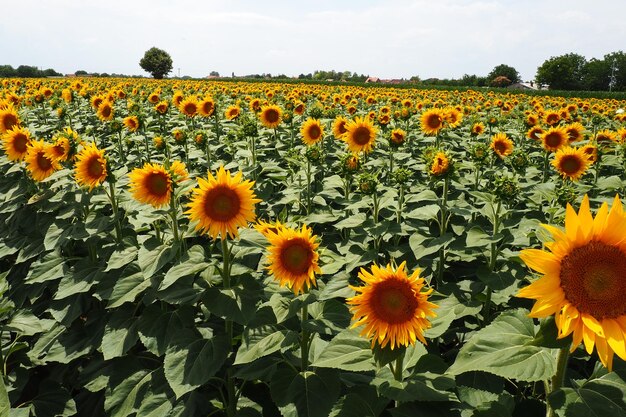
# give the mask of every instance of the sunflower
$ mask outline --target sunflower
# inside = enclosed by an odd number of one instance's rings
[[[595,143],[589,143],[589,144],[582,146],[581,149],[583,151],[590,162],[592,164],[596,162],[598,158],[598,151],[597,147]]]
[[[152,104],[156,104],[158,103],[160,99],[160,95],[159,92],[155,91],[148,96],[148,101]]]
[[[449,159],[444,152],[438,151],[434,156],[430,165],[430,169],[429,171],[431,175],[437,176],[441,176],[447,173],[449,169]]]
[[[354,153],[363,152],[368,153],[372,150],[378,130],[371,122],[370,120],[358,117],[356,119],[348,122],[345,126],[346,132],[341,139],[345,141],[348,145],[349,150]]]
[[[253,227],[264,236],[267,238],[272,234],[276,234],[285,227],[279,221],[273,222],[275,223],[258,220],[256,225]]]
[[[248,222],[253,222],[255,218],[254,208],[256,203],[261,202],[256,197],[252,189],[254,182],[247,180],[242,182],[242,173],[238,172],[234,177],[221,166],[215,178],[210,172],[207,179],[198,178],[198,187],[193,190],[194,194],[186,212],[192,221],[197,221],[196,229],[203,233],[207,233],[215,239],[220,235],[223,240],[228,235],[232,238],[238,236],[238,228],[247,226]]]
[[[334,137],[338,139],[341,139],[343,135],[347,132],[346,127],[347,122],[348,124],[348,120],[342,116],[337,116],[333,122],[332,129]]]
[[[566,126],[565,127],[569,140],[570,143],[582,140],[583,138],[583,134],[585,130],[585,128],[582,124],[578,122],[574,122]]]
[[[267,268],[281,286],[287,286],[297,295],[316,285],[315,273],[321,274],[321,270],[318,264],[319,256],[317,249],[319,245],[316,241],[316,236],[312,234],[312,230],[304,224],[300,230],[283,227],[278,227],[276,233],[269,232],[266,236],[270,244],[268,258],[269,264]]]
[[[617,137],[617,141],[622,144],[626,143],[626,128],[619,128],[616,133]]]
[[[392,130],[390,137],[390,144],[397,147],[397,146],[401,146],[406,140],[407,134],[407,132],[402,129],[398,128]]]
[[[112,120],[114,115],[114,111],[113,106],[111,102],[107,100],[105,100],[101,102],[97,108],[97,114],[98,118],[102,121],[108,121]]]
[[[527,131],[526,136],[531,139],[539,141],[544,132],[544,130],[539,126],[533,126]]]
[[[159,101],[154,107],[154,108],[157,112],[158,113],[162,115],[166,114],[169,109],[169,103],[166,101]]]
[[[198,108],[199,106],[196,97],[190,96],[182,100],[178,106],[180,112],[185,115],[189,117],[194,117],[198,112]]]
[[[548,225],[544,226],[552,236],[553,241],[545,245],[549,251],[537,249],[524,249],[519,256],[530,268],[543,275],[518,292],[517,296],[537,300],[530,313],[530,317],[542,318],[554,314],[559,339],[572,335],[571,352],[583,342],[587,352],[591,354],[595,345],[599,357],[604,366],[611,369],[614,353],[626,361],[626,300],[623,296],[626,292],[626,220],[620,199],[616,196],[609,212],[607,203],[603,203],[595,218],[591,214],[589,200],[585,195],[577,215],[571,205],[567,205],[564,230]]]
[[[306,145],[311,146],[317,143],[323,139],[324,132],[324,128],[319,120],[312,118],[308,118],[302,125],[300,131],[301,136],[303,141]]]
[[[485,132],[485,126],[482,122],[478,122],[473,124],[470,131],[471,135],[476,136],[481,134]]]
[[[407,262],[403,262],[396,270],[390,264],[383,268],[376,265],[371,265],[371,273],[362,267],[358,276],[366,285],[359,287],[349,286],[359,294],[347,299],[354,321],[353,328],[364,325],[361,335],[372,339],[372,348],[377,342],[382,349],[389,344],[392,350],[397,347],[413,345],[418,340],[425,344],[424,330],[432,327],[428,317],[437,317],[433,310],[439,307],[428,301],[428,296],[432,293],[433,289],[422,291],[425,285],[425,280],[419,276],[421,270],[417,269],[409,277],[405,269]]]
[[[546,112],[544,116],[544,122],[549,126],[554,126],[560,122],[561,117],[559,113],[560,112],[552,111],[553,110]]]
[[[574,148],[567,146],[565,146],[556,151],[555,158],[552,162],[552,164],[562,177],[574,181],[578,181],[580,178],[586,171],[591,164],[591,162],[585,152],[582,148]]]
[[[566,145],[569,141],[568,135],[566,129],[563,127],[551,127],[545,132],[541,135],[542,145],[546,151],[553,152]]]
[[[0,108],[0,134],[5,133],[15,127],[19,127],[20,122],[19,117],[17,111],[14,107],[10,105],[4,108]]]
[[[254,98],[250,100],[249,106],[251,111],[255,113],[261,110],[261,100],[258,98]]]
[[[214,100],[210,97],[206,97],[198,103],[198,114],[203,117],[208,117],[212,116],[215,110],[215,104]]]
[[[25,159],[27,166],[27,168],[32,177],[36,181],[42,181],[61,168],[58,161],[47,156],[48,152],[48,148],[52,145],[46,143],[42,140],[35,140],[30,143]]]
[[[282,110],[277,106],[275,105],[263,106],[259,116],[261,121],[264,126],[271,129],[279,126],[281,122],[282,118]]]
[[[445,119],[445,113],[441,110],[436,108],[432,108],[423,112],[421,116],[421,128],[422,132],[426,135],[436,135],[443,127]]]
[[[598,143],[604,142],[606,143],[617,142],[617,136],[616,132],[606,129],[603,130],[598,132],[597,132],[595,137],[595,141]]]
[[[123,121],[124,127],[125,125],[129,132],[134,132],[138,130],[140,126],[140,122],[138,117],[133,115],[134,116],[129,116],[124,118]]]
[[[105,180],[107,176],[107,167],[106,160],[104,156],[104,151],[97,148],[95,144],[91,143],[85,147],[82,151],[77,154],[75,166],[75,178],[77,183],[81,186],[85,186],[89,187],[89,191],[91,191]]]
[[[141,168],[136,168],[129,174],[130,180],[130,190],[136,200],[142,203],[149,204],[156,208],[170,203],[172,187],[172,179],[170,173],[162,166],[158,164],[147,163]]]
[[[185,163],[177,160],[176,160],[171,163],[169,170],[171,174],[172,180],[178,183],[189,179],[189,175]]]
[[[57,136],[55,141],[53,145],[47,147],[46,151],[46,155],[50,158],[60,162],[64,162],[68,160],[70,155],[71,147],[70,141],[67,137],[63,136]]]
[[[28,151],[28,146],[31,142],[30,133],[27,129],[15,126],[2,135],[3,147],[7,156],[10,161],[19,161],[24,159]]]
[[[461,122],[463,117],[463,113],[462,113],[454,107],[450,107],[450,108],[445,109],[445,122],[452,128],[454,128],[458,126]]]
[[[305,104],[302,102],[301,101],[297,101],[294,106],[293,112],[298,115],[300,115],[304,114],[305,108]]]
[[[510,138],[504,133],[496,133],[492,138],[490,146],[499,157],[503,158],[509,155],[513,152],[514,145]]]
[[[225,111],[225,116],[227,120],[233,120],[237,119],[240,115],[241,114],[241,110],[239,106],[237,105],[230,105]]]

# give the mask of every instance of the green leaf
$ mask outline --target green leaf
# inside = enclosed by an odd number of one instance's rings
[[[304,323],[307,330],[321,334],[333,334],[341,331],[349,326],[352,317],[346,304],[335,299],[329,299],[331,300],[321,301],[312,304],[308,307],[308,311],[312,318]]]
[[[168,346],[172,344],[172,339],[180,329],[193,325],[194,311],[190,306],[182,306],[172,311],[164,311],[156,305],[151,305],[143,311],[138,321],[137,328],[141,341],[150,352],[157,356],[163,356]]]
[[[190,329],[182,329],[174,337],[171,344],[166,350],[164,362],[165,377],[177,398],[207,382],[221,367],[230,352],[229,342],[225,335],[214,336],[210,339],[202,338]]]
[[[16,332],[23,336],[31,336],[42,332],[46,330],[39,319],[29,311],[23,310],[15,312],[15,313],[2,329],[6,330]]]
[[[349,329],[343,331],[333,338],[326,348],[322,352],[312,366],[326,368],[332,368],[350,371],[373,371],[377,369],[377,365],[371,347],[371,341],[360,336],[358,330],[354,329]]]
[[[339,401],[335,404],[329,417],[376,417],[380,415],[387,405],[389,401],[385,398],[378,395],[375,388],[370,386],[352,388],[350,393],[339,399]]]
[[[85,293],[96,283],[100,280],[103,275],[99,266],[90,265],[90,262],[83,262],[79,261],[76,266],[73,267],[71,272],[65,274],[60,281],[57,292],[54,296],[55,300],[60,300],[74,295],[80,293]]]
[[[211,313],[223,318],[229,318],[239,324],[246,325],[254,316],[257,312],[257,307],[259,303],[258,293],[241,287],[236,287],[229,289],[224,289],[217,287],[210,287],[205,292],[203,297],[206,306]]]
[[[473,226],[468,230],[466,238],[466,247],[472,247],[487,248],[492,243],[497,243],[503,238],[503,234],[498,234],[493,237],[485,232],[481,227],[477,226]]]
[[[135,263],[127,266],[124,270],[121,277],[115,284],[112,292],[109,298],[107,308],[115,308],[120,306],[125,303],[134,301],[137,296],[150,286],[151,283],[149,277],[148,279]]]
[[[183,256],[180,262],[169,269],[159,287],[160,291],[165,289],[172,285],[180,278],[192,275],[202,271],[211,265],[205,261],[205,256],[204,249],[199,245],[193,245]]]
[[[315,371],[297,372],[292,367],[282,366],[277,371],[270,384],[270,389],[272,397],[284,416],[313,417],[327,417],[339,395],[341,386],[338,374],[335,370],[325,369],[319,369]]]
[[[535,335],[533,320],[527,316],[528,310],[518,309],[502,313],[491,324],[475,333],[461,349],[454,363],[447,371],[451,374],[456,375],[470,371],[483,371],[507,378],[515,379],[523,381],[536,381],[547,380],[555,374],[556,370],[555,356],[553,350],[532,345]]]
[[[66,390],[57,383],[52,381],[47,380],[40,384],[38,394],[32,401],[36,417],[67,417],[76,415],[77,410],[74,401]]]
[[[141,270],[147,279],[151,278],[154,274],[160,270],[170,261],[174,258],[178,250],[178,246],[174,246],[161,244],[159,240],[155,238],[149,238],[138,251],[138,263]]]
[[[117,250],[113,252],[107,263],[107,267],[105,270],[105,272],[125,267],[126,266],[137,259],[138,252],[138,248],[134,246],[130,246],[121,250]]]
[[[127,417],[137,409],[137,405],[138,399],[143,397],[152,379],[153,374],[155,370],[149,372],[148,370],[141,370],[136,372],[114,387],[111,393],[105,397],[104,409],[109,412],[111,417]]]
[[[583,384],[577,388],[563,388],[552,393],[548,398],[548,402],[555,411],[558,416],[566,417],[603,417],[607,416],[616,417],[626,417],[626,382],[625,373],[611,372],[597,378],[593,378]]]
[[[30,271],[25,280],[27,284],[41,283],[57,279],[63,277],[64,273],[64,259],[58,252],[54,251],[45,255],[42,259],[35,261],[31,267]]]
[[[8,417],[9,415],[10,407],[11,409],[10,404],[8,396],[4,382],[4,378],[0,378],[0,417]]]
[[[136,306],[128,304],[120,307],[115,310],[111,316],[105,327],[101,347],[104,359],[107,360],[121,356],[127,352],[130,348],[134,346],[138,339],[137,326],[137,318],[133,316]]]
[[[286,330],[275,331],[275,328],[268,326],[261,327],[263,328],[246,329],[242,337],[242,343],[237,352],[234,365],[246,364],[273,353],[298,344],[299,340],[298,334],[294,331]]]
[[[409,244],[417,260],[434,253],[447,245],[454,240],[454,236],[450,233],[445,233],[442,237],[432,238],[425,237],[415,233],[409,239]]]
[[[439,375],[431,372],[417,373],[412,373],[401,382],[396,380],[388,367],[383,367],[379,371],[376,377],[372,382],[377,388],[381,395],[393,400],[400,401],[412,401],[417,399],[421,401],[457,401],[456,395],[450,390],[455,388],[455,381],[453,377],[446,375]]]

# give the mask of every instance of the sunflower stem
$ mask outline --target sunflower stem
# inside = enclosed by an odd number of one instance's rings
[[[441,203],[440,210],[440,222],[439,220],[440,232],[439,237],[442,238],[445,234],[447,230],[447,225],[448,217],[447,206],[450,176],[446,176],[444,180]],[[444,269],[445,257],[445,248],[441,247],[439,250],[439,261],[437,275],[437,283],[438,285],[442,282]]]
[[[122,232],[121,229],[121,225],[119,217],[119,212],[116,198],[115,193],[115,187],[113,182],[109,180],[109,197],[112,207],[114,219],[114,224],[116,236],[116,241],[118,244],[121,243]]]
[[[307,157],[306,175],[307,179],[307,211],[307,215],[311,213],[311,203],[312,197],[311,192],[312,194],[311,187],[311,162],[309,158]]]
[[[403,382],[403,365],[405,353],[403,351],[397,358],[395,362],[395,366],[392,369],[394,375],[394,379],[399,382]]]
[[[558,390],[563,386],[565,374],[569,357],[570,345],[560,348],[557,357],[557,367],[556,374],[552,378],[549,390],[546,394],[546,406],[547,410],[546,417],[555,417],[556,415],[555,411],[550,405],[548,401],[548,396]]]
[[[302,307],[301,314],[301,329],[302,333],[301,338],[301,371],[305,372],[308,368],[309,346],[309,333],[306,329],[306,322],[308,318],[308,304],[305,303]]]
[[[543,174],[543,182],[546,182],[548,178],[549,157],[549,152],[545,151],[544,154]]]
[[[178,245],[179,239],[178,221],[177,214],[178,210],[176,202],[175,191],[175,186],[171,193],[170,200],[170,214],[172,221],[172,227],[174,239],[174,243]]]
[[[389,154],[389,174],[388,181],[391,182],[391,177],[393,173],[394,161],[394,154],[393,149],[390,145]]]

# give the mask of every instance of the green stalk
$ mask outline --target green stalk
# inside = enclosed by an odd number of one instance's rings
[[[116,239],[117,243],[121,243],[122,233],[121,229],[121,225],[119,217],[119,212],[115,194],[115,188],[113,182],[109,181],[109,197],[112,207],[114,219],[114,223],[116,235]]]
[[[403,372],[404,352],[397,357],[397,358],[395,362],[395,366],[392,369],[394,375],[394,379],[399,382],[403,382]]]
[[[547,181],[548,177],[549,157],[549,153],[546,151],[545,150],[544,157],[543,176],[543,181],[544,183]]]
[[[312,194],[311,187],[311,163],[309,158],[307,156],[307,165],[306,169],[307,183],[307,215],[311,213],[311,203],[312,197],[311,192]]]
[[[235,417],[237,410],[237,398],[235,392],[235,379],[232,375],[232,370],[230,367],[227,371],[226,389],[227,387],[227,405],[226,409],[228,417]],[[227,237],[222,237],[221,245],[222,247],[223,263],[222,274],[224,289],[231,289],[230,272],[230,254]],[[233,341],[233,323],[231,319],[225,319],[225,331],[229,341],[229,345],[232,349]]]
[[[391,176],[393,172],[394,162],[394,154],[393,149],[390,145],[389,152],[389,181],[391,180]]]
[[[309,347],[309,339],[310,335],[308,331],[305,329],[306,321],[308,318],[308,304],[303,304],[301,312],[301,328],[302,332],[301,341],[301,371],[305,372],[308,368]]]
[[[178,227],[177,208],[177,204],[175,194],[175,185],[171,191],[170,206],[170,214],[172,221],[172,226],[174,238],[174,242],[176,245],[179,241],[179,231]]]
[[[548,400],[548,396],[558,390],[563,386],[565,374],[567,367],[570,346],[567,346],[560,349],[558,353],[557,360],[557,370],[551,381],[551,384],[546,384],[550,390],[546,394],[546,410],[547,408],[546,417],[555,417],[556,413],[549,404]]]
[[[397,223],[401,225],[402,219],[402,213],[404,202],[404,184],[400,184],[399,189],[399,195],[397,213]]]
[[[448,216],[447,207],[449,184],[449,177],[445,176],[444,182],[441,202],[440,211],[440,219],[439,223],[440,229],[440,237],[443,237],[447,230],[447,218]],[[443,246],[439,250],[439,261],[437,277],[437,282],[440,283],[442,282],[444,269],[445,257],[445,250]]]

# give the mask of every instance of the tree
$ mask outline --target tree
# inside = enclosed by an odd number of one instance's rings
[[[612,77],[614,82],[612,86],[612,91],[626,91],[626,55],[623,51],[619,51],[608,54],[604,56],[604,61],[606,61],[610,69],[610,77]]]
[[[611,63],[605,60],[600,60],[593,58],[587,62],[585,66],[582,83],[584,89],[594,91],[608,91],[611,78]]]
[[[171,56],[165,51],[155,47],[148,49],[145,53],[139,64],[142,69],[151,74],[156,79],[161,79],[171,71],[173,67],[173,62]]]
[[[20,65],[16,70],[16,74],[18,77],[31,78],[37,77],[41,76],[41,72],[39,71],[37,67],[33,66],[24,65]]]
[[[537,69],[536,82],[542,85],[548,85],[550,89],[571,90],[580,90],[584,88],[583,83],[584,70],[587,63],[585,57],[574,53],[570,53],[561,56],[553,57],[547,60]]]
[[[209,76],[214,77],[218,77],[220,76],[219,72],[215,71],[211,71],[209,74]]]
[[[17,73],[15,69],[10,65],[0,65],[0,77],[5,78],[16,77]]]
[[[520,82],[521,80],[520,76],[518,72],[515,68],[505,64],[500,64],[493,69],[487,76],[488,82],[493,85],[494,80],[499,77],[505,77],[510,81],[509,84],[514,83]],[[501,84],[497,86],[507,86]]]

